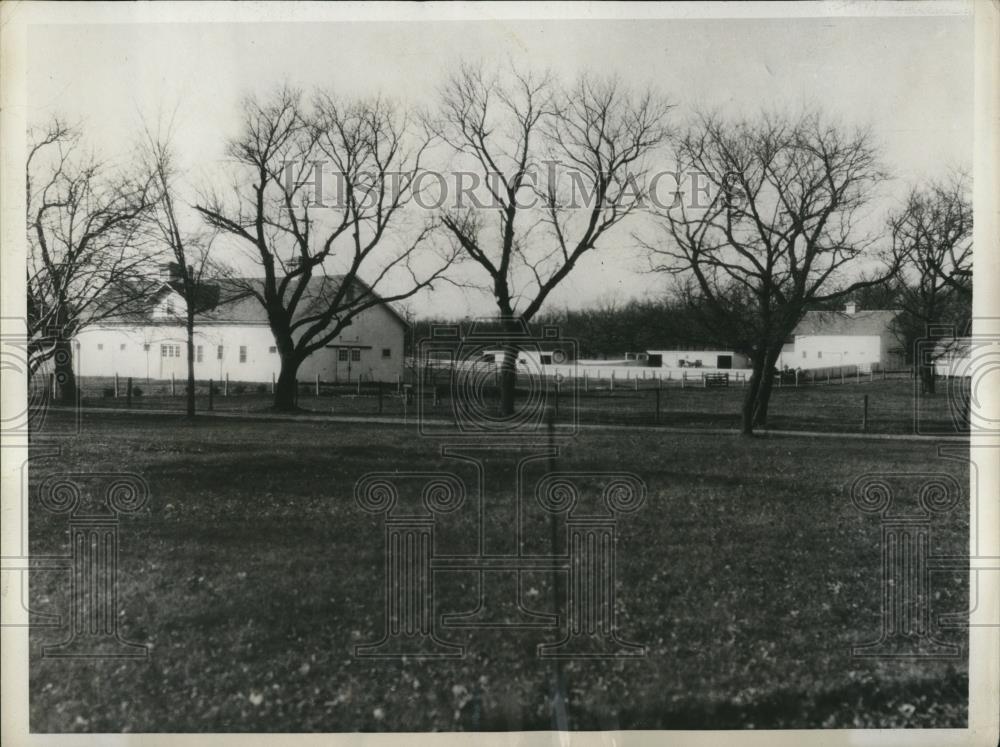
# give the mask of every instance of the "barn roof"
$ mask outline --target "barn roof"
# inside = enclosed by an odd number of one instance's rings
[[[267,314],[256,293],[263,294],[264,278],[228,278],[199,285],[195,292],[199,308],[195,323],[213,322],[217,323],[268,324]],[[343,275],[311,277],[298,307],[296,316],[300,317],[320,308],[324,299],[329,298],[340,286],[344,279]],[[119,323],[155,323],[162,321],[153,319],[153,312],[166,291],[171,290],[183,296],[183,286],[179,281],[162,282],[150,283],[146,304],[140,311],[120,316]],[[401,325],[406,326],[405,319],[389,304],[384,302],[383,306]],[[355,284],[368,292],[370,287],[355,278]]]
[[[793,335],[830,336],[879,336],[890,330],[893,321],[901,312],[894,310],[863,310],[850,313],[843,311],[808,311],[793,331]]]

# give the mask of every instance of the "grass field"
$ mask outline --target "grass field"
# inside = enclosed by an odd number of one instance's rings
[[[769,427],[774,429],[861,432],[866,421],[869,433],[915,433],[918,412],[920,433],[953,434],[961,427],[956,384],[941,379],[936,395],[917,395],[914,382],[909,377],[814,384],[797,388],[785,385],[774,390],[770,410]],[[601,384],[592,381],[585,392],[582,382],[562,385],[559,398],[561,422],[658,425],[681,427],[739,428],[743,389],[737,385],[723,389],[708,389],[692,384],[683,389],[675,380],[658,390],[654,380],[619,382],[612,391],[606,380]],[[418,404],[405,405],[394,384],[383,384],[380,397],[374,384],[361,385],[324,384],[318,397],[313,385],[300,385],[299,407],[312,413],[349,415],[417,416]],[[183,385],[177,384],[171,397],[169,381],[136,384],[144,393],[127,403],[124,397],[125,383],[121,382],[119,399],[103,395],[114,390],[110,379],[85,379],[82,384],[84,407],[184,410]],[[273,403],[266,385],[233,383],[228,397],[218,393],[212,399],[212,407],[219,412],[266,412]],[[450,417],[455,402],[446,372],[440,372],[437,401],[433,396],[434,384],[426,385],[423,412],[429,417]],[[497,392],[488,386],[472,398],[477,405],[481,394],[487,411],[498,401]],[[204,411],[210,406],[206,381],[197,387],[197,410]],[[521,381],[520,401],[529,401],[528,381]],[[555,385],[547,383],[547,403],[555,404]],[[868,401],[868,419],[864,419],[865,397]]]
[[[550,728],[551,663],[535,658],[535,645],[556,639],[556,631],[457,630],[448,636],[468,646],[465,659],[434,661],[358,659],[354,645],[378,640],[383,628],[383,521],[360,511],[353,499],[353,483],[368,471],[451,470],[470,480],[473,475],[409,427],[323,423],[202,420],[87,412],[79,436],[64,442],[60,455],[32,461],[31,486],[60,471],[132,471],[148,481],[152,498],[144,511],[122,521],[118,619],[125,639],[150,645],[148,660],[42,659],[39,646],[65,639],[66,630],[32,630],[31,725],[34,732],[493,730]],[[622,637],[648,646],[645,658],[570,662],[564,664],[570,725],[573,729],[886,727],[963,726],[966,720],[967,676],[963,631],[941,631],[942,638],[962,646],[963,657],[950,661],[861,659],[850,656],[850,646],[877,638],[880,621],[880,528],[878,519],[860,514],[850,501],[849,485],[861,473],[945,471],[967,485],[967,466],[940,458],[933,443],[849,439],[742,438],[704,434],[585,430],[557,458],[558,471],[625,470],[641,475],[650,490],[647,504],[619,522],[619,624]],[[438,573],[438,611],[462,611],[474,605],[478,587],[471,571]],[[66,518],[44,512],[32,502],[32,553],[66,553]],[[40,612],[67,610],[67,575],[40,571],[32,576],[31,602]],[[965,554],[968,503],[934,528],[933,553]],[[968,604],[965,577],[934,575],[935,612],[962,611]],[[460,552],[475,529],[473,517],[460,510],[441,528],[439,552]],[[538,609],[552,611],[548,574],[527,573],[524,587]],[[497,462],[501,478],[490,484],[496,500],[512,500],[512,479]],[[544,553],[547,525],[536,523],[531,538]]]

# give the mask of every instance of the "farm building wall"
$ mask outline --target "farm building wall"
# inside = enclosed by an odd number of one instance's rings
[[[857,366],[863,371],[868,371],[884,362],[883,339],[880,335],[796,335],[794,349],[790,355],[783,354],[781,364],[793,368],[809,369],[836,366]]]
[[[681,361],[685,361],[687,366],[695,363],[701,361],[700,368],[718,368],[723,369],[730,368],[741,369],[749,367],[748,357],[743,354],[728,350],[650,350],[646,353],[651,356],[660,356],[662,368],[681,368]]]
[[[183,379],[186,375],[186,337],[183,324],[166,321],[142,325],[108,324],[86,328],[76,338],[79,348],[77,374],[83,376],[118,376],[139,379]],[[365,380],[394,381],[403,371],[404,325],[384,307],[374,307],[359,315],[353,323],[328,345],[309,356],[299,368],[299,379],[309,381],[318,374],[323,381],[357,381],[359,376]],[[229,378],[234,381],[269,382],[280,371],[280,359],[270,327],[257,323],[204,322],[195,327],[195,377],[202,380]]]

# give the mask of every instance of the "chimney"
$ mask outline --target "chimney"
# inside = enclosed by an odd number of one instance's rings
[[[854,315],[857,310],[857,305],[854,301],[846,303],[845,308],[845,313],[849,315]]]
[[[158,268],[158,275],[160,280],[169,281],[179,280],[181,277],[181,267],[177,262],[161,263]]]

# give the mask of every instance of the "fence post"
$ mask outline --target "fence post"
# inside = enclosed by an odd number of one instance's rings
[[[58,394],[56,385],[55,374],[51,372],[48,376],[48,383],[49,381],[48,389],[50,398],[54,400],[58,398]]]
[[[275,392],[276,383],[275,380],[275,375],[273,371],[272,373],[271,392],[272,396]]]
[[[589,392],[589,376],[588,372],[584,371],[584,390],[585,392]]]
[[[874,380],[874,367],[870,367],[870,376],[869,380],[872,384]]]
[[[843,366],[842,366],[840,371],[841,375],[841,384],[843,385],[845,382],[845,371]]]
[[[397,373],[397,384],[396,386],[397,394],[400,394],[402,392],[402,388],[401,375]]]
[[[637,376],[634,380],[634,387],[635,391],[639,391],[639,380]]]
[[[868,406],[869,401],[869,397],[866,393],[863,397],[863,411],[862,432],[867,433],[869,429]]]
[[[379,415],[383,413],[383,388],[381,380],[377,382],[377,391],[378,411]]]
[[[799,384],[799,371],[797,368],[794,373],[795,381],[794,379],[794,384],[795,388],[798,388]]]
[[[127,380],[126,403],[127,407],[131,409],[132,403],[132,396],[133,382],[132,377],[128,377]]]
[[[175,391],[175,377],[174,373],[171,373],[171,396],[175,396],[176,392]]]
[[[357,395],[360,396],[361,394],[361,375],[359,374],[356,385],[357,385]],[[435,387],[436,389],[436,384]]]
[[[886,379],[886,371],[884,367],[882,370],[882,380],[885,381]]]
[[[660,420],[661,402],[661,390],[658,386],[655,391],[655,423],[659,424]]]
[[[560,385],[558,381],[554,381],[554,415],[557,419],[559,415]]]
[[[830,369],[827,369],[827,384],[831,384],[830,383],[831,374]]]
[[[613,371],[611,372],[610,383],[610,391],[612,392],[614,391],[615,377],[615,372]]]
[[[119,378],[117,372],[114,375],[114,397],[115,399],[119,398]]]
[[[686,381],[687,377],[686,375],[686,371],[682,373],[681,384],[681,388],[684,389],[686,388]]]
[[[223,395],[228,398],[229,395],[229,374],[226,372],[225,377]],[[297,379],[296,381],[296,393],[297,391]]]
[[[318,396],[320,395],[320,378],[318,372],[315,376],[315,395]]]
[[[214,408],[214,382],[211,378],[209,381],[208,400],[208,404],[207,409],[211,412]]]

